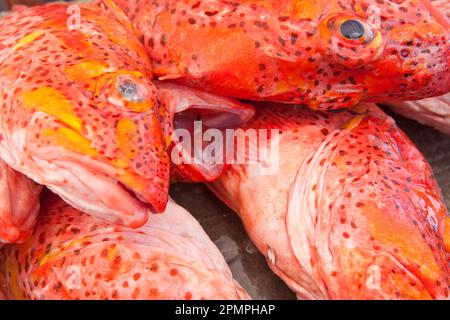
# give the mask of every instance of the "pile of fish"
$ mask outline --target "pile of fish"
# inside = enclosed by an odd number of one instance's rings
[[[318,0],[314,1],[206,0],[97,0],[85,4],[55,3],[28,7],[20,5],[0,20],[0,299],[251,299],[234,279],[225,259],[195,219],[168,196],[171,182],[205,183],[226,204],[237,213],[254,243],[272,269],[300,299],[450,299],[450,218],[429,164],[395,122],[374,103],[379,103],[450,134],[450,36],[448,2],[423,0]],[[226,152],[218,157],[240,156],[241,162],[173,161],[175,154],[183,161],[205,153],[208,146],[176,142],[177,132],[194,133],[199,129],[267,133],[267,144],[258,139],[234,145],[231,155]],[[263,161],[252,161],[254,155],[267,155]],[[276,144],[278,156],[270,156]]]

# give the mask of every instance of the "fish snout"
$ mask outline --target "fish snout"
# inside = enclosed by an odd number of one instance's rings
[[[168,192],[170,176],[170,163],[167,148],[166,138],[161,127],[159,116],[155,113],[148,113],[144,116],[140,116],[136,118],[122,118],[116,122],[115,132],[116,132],[113,142],[117,149],[114,150],[115,156],[110,162],[115,168],[115,176],[118,182],[129,190],[141,201],[150,205],[153,212],[164,212],[168,198]]]
[[[129,190],[142,201],[150,204],[154,212],[163,212],[167,203],[169,179],[169,161],[167,153],[167,140],[165,128],[167,120],[167,112],[160,102],[157,96],[157,89],[151,81],[146,76],[139,72],[127,71],[122,71],[106,75],[98,81],[97,99],[101,99],[105,106],[100,112],[105,119],[106,129],[102,130],[101,134],[92,135],[94,148],[116,169],[115,175],[118,182]],[[94,123],[91,129],[98,129],[98,125]]]

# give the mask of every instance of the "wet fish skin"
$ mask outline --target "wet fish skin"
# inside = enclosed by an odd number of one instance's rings
[[[449,279],[450,219],[429,165],[420,153],[389,117],[374,105],[361,105],[358,109],[337,114],[314,113],[301,107],[284,108],[281,113],[278,105],[258,105],[256,118],[245,127],[255,129],[278,129],[282,131],[279,141],[279,171],[274,175],[261,175],[259,165],[235,165],[216,182],[208,185],[214,193],[239,215],[250,237],[267,260],[270,267],[301,299],[445,299],[449,297]],[[275,161],[273,155],[268,161]]]
[[[248,299],[249,297],[234,279],[222,255],[197,222],[187,211],[170,201],[166,212],[161,215],[152,215],[146,225],[136,230],[100,221],[71,207],[55,195],[47,194],[43,201],[38,223],[33,235],[25,244],[4,246],[0,252],[0,283],[5,284],[5,292],[10,299],[26,299],[67,300],[80,299],[84,300],[115,299],[151,300],[170,299],[188,300],[207,299]]]
[[[165,111],[158,101],[155,87],[152,82],[152,70],[148,57],[123,12],[99,3],[79,5],[77,10],[67,4],[50,4],[28,8],[22,7],[0,20],[0,117],[2,134],[0,138],[0,158],[12,168],[56,192],[72,205],[99,218],[137,228],[145,223],[150,212],[164,212],[168,197],[170,163],[166,151],[166,141],[160,121],[165,117]],[[77,24],[77,16],[81,17],[82,24]]]

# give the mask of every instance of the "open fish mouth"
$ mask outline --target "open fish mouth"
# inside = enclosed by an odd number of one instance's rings
[[[200,90],[169,82],[156,81],[159,98],[169,111],[171,127],[166,129],[172,137],[171,155],[172,159],[172,177],[181,181],[186,180],[190,182],[210,182],[215,180],[228,168],[227,159],[234,153],[234,149],[229,150],[224,147],[229,145],[230,138],[227,134],[227,130],[238,128],[253,118],[255,111],[253,106],[239,102],[233,99],[220,96]],[[214,147],[213,143],[222,147],[214,149],[214,155],[206,151]]]
[[[105,161],[93,159],[90,157],[64,150],[57,159],[45,159],[42,170],[54,172],[47,176],[40,182],[59,195],[68,203],[79,210],[100,219],[132,228],[139,228],[147,222],[149,214],[163,211],[168,201],[168,193],[163,182],[156,179],[146,179],[138,177]],[[139,183],[140,189],[136,187],[132,179],[140,179]]]

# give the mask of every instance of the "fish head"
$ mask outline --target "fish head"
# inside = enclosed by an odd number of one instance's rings
[[[252,100],[305,104],[314,109],[327,110],[351,107],[361,102],[382,102],[388,100],[413,100],[444,94],[449,90],[449,27],[446,18],[427,0],[375,0],[333,1],[285,0],[275,1],[245,0],[238,3],[218,0],[206,3],[184,4],[179,9],[179,1],[160,2],[115,0],[117,4],[124,10],[142,34],[143,42],[152,58],[156,75],[210,91],[221,95]]]
[[[161,215],[152,215],[147,224],[136,230],[98,220],[75,209],[55,195],[48,193],[42,197],[42,205],[37,226],[31,237],[23,245],[9,246],[2,249],[0,260],[0,300],[3,287],[5,295],[13,299],[118,300],[217,299],[249,299],[248,295],[233,279],[224,259],[218,250],[194,218],[186,211],[170,200],[165,213]]]
[[[54,4],[27,9],[12,15],[29,27],[33,32],[18,43],[20,47],[6,59],[19,59],[25,70],[14,73],[18,63],[2,69],[4,77],[18,77],[16,93],[12,98],[15,111],[5,115],[17,124],[21,121],[24,126],[20,131],[25,133],[23,144],[27,150],[25,158],[16,166],[39,183],[46,185],[78,209],[127,226],[137,227],[145,223],[149,212],[162,212],[167,204],[169,177],[169,161],[166,152],[166,143],[160,122],[164,112],[156,96],[156,88],[151,82],[152,75],[150,66],[143,49],[131,29],[97,6],[82,6],[78,8],[83,22],[79,27],[71,30],[67,27],[67,5]]]
[[[336,77],[329,87],[331,96],[349,92],[356,101],[361,100],[378,102],[392,99],[409,100],[438,95],[448,92],[450,60],[449,47],[449,24],[437,9],[426,0],[391,0],[369,1],[351,1],[338,11],[331,11],[320,18],[318,24],[318,47],[323,59],[329,63],[330,70]]]
[[[300,190],[295,188],[288,216],[289,235],[294,235],[294,217],[299,218],[302,214],[300,210],[309,211],[311,220],[316,221],[315,232],[323,232],[316,248],[310,249],[311,256],[322,259],[325,278],[331,299],[448,299],[448,254],[447,250],[448,232],[444,227],[450,219],[430,166],[404,133],[400,131],[393,121],[373,105],[368,104],[360,107],[358,114],[342,125],[337,135],[325,144],[320,157],[315,157],[308,165],[314,178],[306,182],[304,170],[297,181],[310,190],[311,198],[301,196],[296,198]],[[326,217],[319,214],[320,210],[327,213]]]

